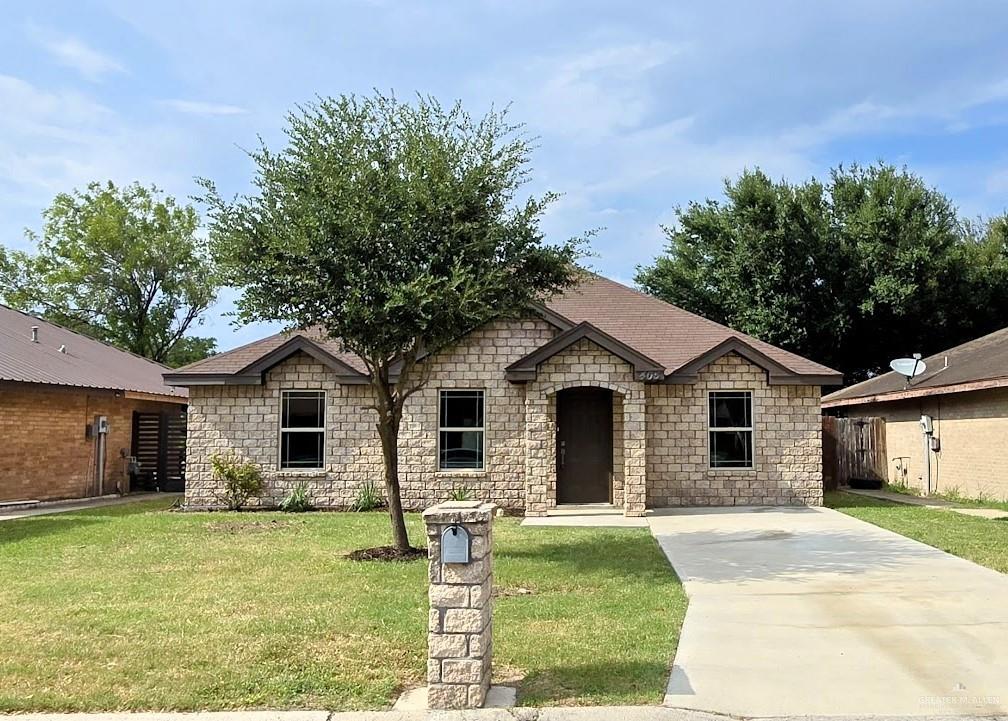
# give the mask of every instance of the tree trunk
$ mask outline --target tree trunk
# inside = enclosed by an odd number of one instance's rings
[[[394,548],[401,552],[409,551],[410,547],[401,501],[398,471],[398,439],[400,418],[391,410],[389,413],[380,413],[377,426],[382,445],[384,460],[385,478],[388,506],[391,522]]]

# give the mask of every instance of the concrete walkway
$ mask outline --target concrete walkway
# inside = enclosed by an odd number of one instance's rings
[[[991,519],[999,519],[1008,518],[1008,512],[1000,509],[971,506],[964,506],[941,498],[926,496],[916,496],[882,490],[852,489],[846,488],[845,492],[900,504],[919,506],[935,510],[946,510],[965,515]]]
[[[666,705],[741,716],[838,715],[988,715],[1008,713],[1008,577],[832,510],[820,508],[725,508],[660,511],[647,517],[653,533],[685,584],[690,602],[667,691]]]
[[[644,517],[625,517],[622,508],[608,504],[581,504],[579,505],[565,505],[549,510],[546,516],[540,517],[527,517],[522,520],[521,525],[526,526],[594,527],[628,527],[645,528],[649,525]]]
[[[83,499],[69,501],[45,502],[30,506],[0,510],[0,521],[11,520],[36,516],[71,512],[103,507],[119,505],[161,498],[181,498],[183,494],[179,493],[159,493],[146,492],[132,494],[125,496],[105,496],[98,498]]]

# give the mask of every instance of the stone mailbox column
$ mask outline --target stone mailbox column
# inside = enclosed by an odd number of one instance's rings
[[[492,525],[495,504],[477,502],[447,502],[434,506],[423,513],[427,531],[429,563],[428,708],[433,709],[461,709],[482,707],[491,681],[492,635]],[[464,538],[468,532],[468,562],[458,562],[460,550],[459,541]],[[446,531],[453,536],[443,544],[442,539]]]

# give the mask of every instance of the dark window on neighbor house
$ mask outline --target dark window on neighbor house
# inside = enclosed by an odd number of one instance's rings
[[[462,469],[482,469],[484,465],[484,390],[441,390],[439,396],[439,437],[438,442],[439,468],[443,470]]]
[[[321,391],[282,391],[282,398],[280,440],[280,469],[315,469],[323,467],[325,426],[325,393]]]
[[[720,391],[709,393],[709,456],[711,468],[753,468],[753,444],[752,393],[748,391]]]

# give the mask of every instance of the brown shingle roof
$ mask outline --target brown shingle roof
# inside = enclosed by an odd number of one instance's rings
[[[825,375],[831,377],[831,383],[840,383],[839,375],[836,371],[686,311],[599,275],[587,274],[580,284],[545,302],[546,310],[561,315],[573,326],[585,321],[642,354],[664,365],[667,373],[672,373],[727,341],[735,339],[755,349],[793,374],[810,376],[810,382],[819,383]],[[357,356],[342,351],[338,341],[320,339],[317,332],[296,331],[292,333],[281,333],[203,360],[174,372],[193,377],[235,374],[298,334],[310,337],[320,346],[361,373],[367,373],[364,364]]]
[[[585,281],[546,303],[549,308],[576,323],[586,321],[659,362],[671,373],[725,341],[734,338],[741,340],[796,374],[821,375],[838,375],[837,371],[687,311],[656,298],[596,274],[589,274]]]
[[[161,375],[168,369],[163,365],[103,343],[60,326],[12,309],[0,304],[0,380],[140,392],[185,398],[188,394],[185,388],[167,386]],[[38,342],[32,342],[31,326],[38,326]],[[67,352],[59,352],[62,345]]]
[[[824,407],[849,404],[853,401],[868,402],[876,400],[894,400],[898,397],[911,397],[969,390],[968,386],[972,384],[998,385],[1002,381],[1008,386],[1008,327],[944,351],[939,352],[923,359],[927,369],[908,385],[904,376],[892,371],[824,396],[822,400]]]

